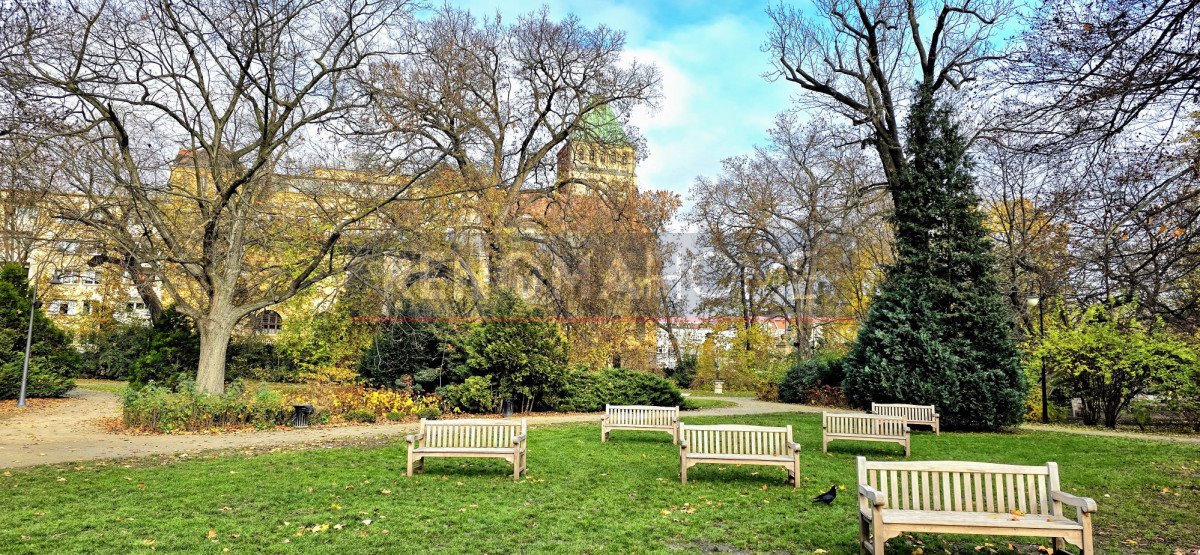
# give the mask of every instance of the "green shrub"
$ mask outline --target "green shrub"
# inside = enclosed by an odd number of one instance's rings
[[[780,401],[791,403],[811,403],[814,401],[806,395],[806,391],[822,386],[840,388],[845,376],[843,355],[832,352],[822,352],[800,361],[790,368],[779,383],[778,394]]]
[[[1128,306],[1116,310],[1098,304],[1084,312],[1079,325],[1065,329],[1053,328],[1035,352],[1035,365],[1044,361],[1052,370],[1055,384],[1069,395],[1082,398],[1084,423],[1091,424],[1101,422],[1108,427],[1115,428],[1119,417],[1136,397],[1149,392],[1157,384],[1170,381],[1172,376],[1194,374],[1200,358],[1193,348],[1168,334],[1147,328],[1135,318],[1136,307]]]
[[[30,363],[28,378],[26,386],[26,397],[30,398],[53,397],[61,397],[74,387],[74,380],[66,375],[61,371],[54,371],[47,367],[49,362],[43,359],[32,359]],[[23,360],[16,360],[0,365],[0,399],[18,399],[23,365]]]
[[[612,368],[596,371],[580,368],[572,368],[567,373],[566,383],[559,396],[552,401],[551,407],[556,411],[569,412],[594,412],[604,410],[605,404],[626,405],[681,406],[684,399],[676,384],[668,379],[648,373],[616,368]]]
[[[1165,377],[1162,384],[1155,390],[1163,400],[1163,405],[1170,411],[1186,426],[1196,431],[1200,431],[1200,364],[1193,364],[1186,370],[1173,373]]]
[[[374,412],[363,409],[357,409],[345,413],[344,417],[345,421],[361,423],[372,423],[376,422],[376,416]]]
[[[30,315],[30,292],[27,281],[25,268],[15,263],[0,264],[0,398],[14,398],[18,396]],[[26,392],[28,397],[60,396],[72,387],[71,377],[77,375],[82,365],[81,355],[72,347],[70,335],[60,329],[40,310],[35,310],[33,316],[30,376]]]
[[[417,410],[416,414],[418,418],[432,420],[440,419],[442,412],[437,406],[425,406]]]
[[[698,366],[698,356],[693,353],[687,353],[680,356],[676,366],[667,370],[667,377],[671,379],[681,388],[690,388],[695,380]]]
[[[424,307],[412,305],[404,305],[396,321],[389,323],[376,333],[370,346],[363,354],[358,363],[357,371],[368,384],[378,387],[413,387],[423,391],[432,391],[443,382],[448,369],[461,362],[459,351],[451,346],[458,339],[454,329],[447,325],[434,320],[432,312]]]
[[[204,430],[216,427],[248,425],[263,428],[286,423],[290,418],[290,407],[285,406],[281,394],[261,386],[253,391],[246,391],[239,381],[229,385],[224,393],[218,395],[196,392],[193,381],[181,381],[176,392],[152,383],[147,384],[142,387],[125,389],[122,398],[122,412],[124,424],[127,428],[167,432]]]
[[[565,378],[568,349],[566,337],[558,324],[547,320],[540,309],[530,307],[512,293],[501,291],[491,298],[484,313],[485,320],[473,328],[464,343],[467,355],[459,370],[465,375],[489,376],[500,399],[512,398],[516,409],[524,412],[548,406],[547,401],[561,390]]]
[[[393,410],[385,414],[388,421],[397,422],[404,420],[404,414],[398,411]]]
[[[498,402],[491,379],[485,376],[470,376],[463,383],[441,387],[438,392],[450,408],[461,412],[481,414],[494,412],[497,410]]]
[[[153,325],[132,323],[99,330],[84,337],[86,355],[82,375],[99,378],[128,380],[136,387],[152,382],[158,385],[173,389],[194,375],[199,362],[199,337],[190,319],[172,307],[167,307]]]

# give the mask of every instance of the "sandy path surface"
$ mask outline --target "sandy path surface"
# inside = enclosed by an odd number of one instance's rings
[[[99,420],[119,416],[119,399],[114,393],[77,389],[69,394],[66,401],[34,408],[0,419],[0,469],[91,460],[119,459],[160,455],[192,455],[214,450],[256,449],[288,446],[321,447],[342,441],[379,440],[400,437],[415,430],[416,423],[387,423],[364,426],[349,426],[222,434],[180,435],[129,435],[109,432],[101,427]],[[698,398],[713,398],[736,402],[737,406],[690,411],[685,416],[730,416],[790,412],[822,412],[820,407],[768,402],[747,398],[694,396]],[[1144,435],[1120,431],[1070,428],[1029,424],[1024,429],[1101,436],[1200,444],[1200,436],[1178,436]],[[528,416],[530,426],[597,421],[597,414],[569,414]]]
[[[223,434],[179,435],[128,435],[108,432],[100,426],[99,419],[117,417],[120,413],[119,398],[113,393],[76,389],[70,393],[66,402],[11,416],[0,421],[0,469],[91,460],[100,460],[184,453],[191,455],[210,450],[258,448],[306,444],[320,445],[343,440],[384,439],[414,433],[416,423],[386,423],[367,426],[350,426]],[[738,403],[738,406],[689,411],[686,416],[727,416],[787,412],[812,412],[821,410],[813,407],[760,401],[746,398],[721,398]],[[577,422],[597,422],[598,414],[573,414],[528,417],[531,426]]]

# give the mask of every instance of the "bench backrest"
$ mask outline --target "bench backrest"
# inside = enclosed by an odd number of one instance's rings
[[[936,413],[936,407],[932,405],[888,404],[871,403],[871,412],[875,414],[889,416],[905,416],[911,421],[932,422]]]
[[[430,448],[504,448],[513,447],[513,436],[526,433],[526,420],[485,420],[481,419],[467,420],[443,420],[428,421],[422,418],[419,432],[424,434],[422,446]]]
[[[1060,489],[1056,463],[1050,462],[1043,466],[1027,466],[958,461],[911,461],[892,462],[868,461],[860,455],[857,459],[858,481],[882,492],[887,496],[887,508],[916,510],[1008,513],[1018,510],[1026,514],[1052,514],[1053,508],[1048,492]]]
[[[766,455],[788,455],[787,443],[793,441],[792,426],[779,427],[736,425],[687,425],[680,423],[681,437],[688,442],[688,447],[691,452],[697,454]]]
[[[904,437],[906,432],[907,420],[904,416],[898,417],[884,416],[853,413],[823,413],[823,428],[831,434],[889,437]]]
[[[668,407],[633,405],[606,405],[605,410],[610,425],[657,426],[673,426],[678,419],[679,413],[679,407]]]

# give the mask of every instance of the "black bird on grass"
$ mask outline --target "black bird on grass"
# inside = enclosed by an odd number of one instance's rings
[[[837,485],[830,487],[830,490],[812,499],[813,503],[821,503],[829,505],[836,499],[837,493]]]

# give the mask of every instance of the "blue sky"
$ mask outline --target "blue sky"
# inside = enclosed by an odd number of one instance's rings
[[[749,152],[754,145],[762,142],[777,113],[787,109],[796,86],[781,82],[770,83],[761,76],[770,68],[768,54],[760,51],[771,26],[765,12],[766,2],[667,0],[642,1],[530,0],[468,0],[454,3],[479,15],[500,12],[507,19],[547,5],[555,19],[574,12],[588,26],[604,25],[626,31],[628,53],[639,61],[656,64],[663,75],[663,99],[657,112],[632,114],[633,123],[640,128],[648,141],[649,155],[639,166],[639,184],[642,189],[671,190],[684,196],[697,175],[715,175],[723,158]]]

